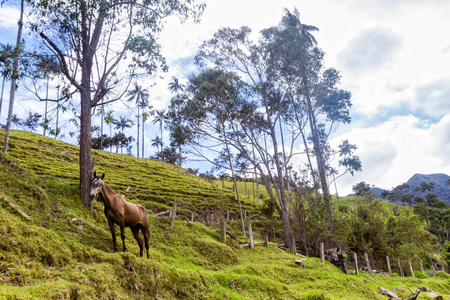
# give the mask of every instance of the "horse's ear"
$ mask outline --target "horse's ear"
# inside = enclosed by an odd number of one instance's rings
[[[103,180],[105,176],[105,173],[103,173],[101,179]]]
[[[96,175],[96,171],[95,170],[93,176],[95,179]]]

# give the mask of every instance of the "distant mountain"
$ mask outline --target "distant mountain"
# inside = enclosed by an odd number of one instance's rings
[[[370,191],[374,193],[380,198],[381,198],[381,194],[383,190],[382,188],[374,187],[370,188]]]
[[[434,183],[434,188],[431,192],[436,194],[437,198],[445,202],[450,205],[450,184],[448,184],[448,179],[450,179],[450,176],[443,174],[437,173],[439,174],[429,174],[431,175],[417,174],[413,175],[406,183],[409,185],[409,189],[402,194],[408,194],[417,195],[425,199],[425,195],[429,192],[417,192],[413,190],[423,182],[430,182]],[[370,189],[379,197],[381,198],[381,193],[383,189],[376,187]],[[394,186],[402,184],[401,181]],[[396,201],[400,204],[402,202]]]
[[[434,182],[434,188],[431,192],[435,193],[438,199],[450,204],[450,184],[448,184],[448,179],[450,179],[450,176],[443,174],[430,174],[432,175],[415,174],[406,182],[410,186],[408,191],[406,193],[418,195],[424,198],[427,192],[414,192],[415,187],[419,185],[423,182]]]

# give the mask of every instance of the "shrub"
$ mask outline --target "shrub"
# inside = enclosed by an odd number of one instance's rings
[[[450,268],[450,241],[447,241],[444,245],[442,252],[442,257],[443,259],[447,264]]]
[[[414,276],[419,279],[424,279],[429,278],[429,276],[419,271],[414,271]]]

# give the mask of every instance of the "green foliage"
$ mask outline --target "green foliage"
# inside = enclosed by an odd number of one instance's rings
[[[415,278],[421,279],[425,279],[430,277],[429,276],[425,274],[424,274],[421,272],[416,270],[415,272],[414,270],[414,274]]]
[[[443,260],[447,263],[448,266],[450,266],[450,241],[447,241],[444,245],[442,252],[442,256]]]

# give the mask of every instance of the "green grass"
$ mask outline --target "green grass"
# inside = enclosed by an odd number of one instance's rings
[[[269,249],[259,246],[252,250],[239,248],[235,241],[228,239],[226,244],[221,242],[217,224],[206,226],[197,222],[191,223],[186,221],[191,212],[191,208],[195,208],[195,218],[199,217],[202,211],[224,215],[229,211],[237,216],[237,204],[232,192],[218,188],[181,170],[167,164],[162,167],[160,162],[140,160],[127,156],[94,151],[97,173],[106,172],[105,181],[130,201],[141,203],[154,212],[169,209],[174,199],[179,201],[181,210],[173,230],[169,229],[170,221],[163,217],[150,217],[152,234],[150,259],[135,256],[139,249],[129,229],[125,230],[128,252],[112,252],[112,241],[101,203],[96,202],[93,218],[79,200],[77,147],[31,133],[13,131],[11,135],[11,147],[6,157],[0,155],[0,192],[4,197],[0,196],[0,299],[387,299],[376,292],[379,285],[388,288],[399,287],[415,289],[419,286],[427,286],[446,298],[450,297],[450,275],[440,272],[431,278],[424,276],[416,279],[377,274],[371,277],[379,282],[374,282],[364,275],[345,275],[329,263],[321,264],[317,258],[306,258],[306,269],[294,263],[297,257],[277,248],[275,244],[271,244]],[[9,205],[4,196],[31,216],[32,220],[28,221]],[[244,209],[256,213],[258,209],[251,199],[243,197]],[[260,232],[267,224],[261,221],[253,223],[255,236],[260,239]],[[238,234],[240,223],[227,224],[228,230]],[[425,299],[423,292],[419,299]]]

